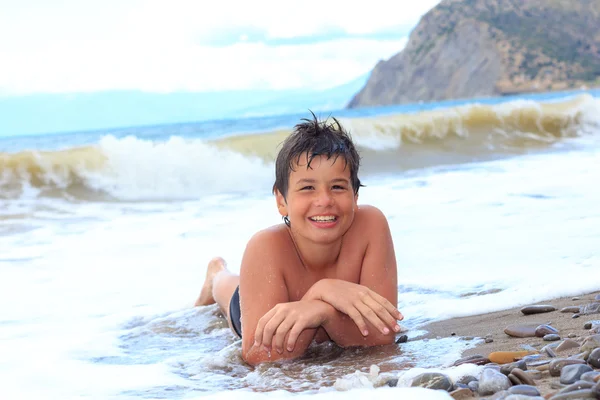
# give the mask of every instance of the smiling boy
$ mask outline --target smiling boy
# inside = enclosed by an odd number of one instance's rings
[[[330,340],[343,347],[391,344],[400,328],[396,322],[404,317],[397,309],[397,269],[394,248],[387,220],[381,211],[374,207],[357,204],[360,181],[358,177],[359,156],[351,139],[338,122],[318,121],[313,113],[314,120],[304,119],[285,140],[276,160],[276,179],[273,189],[278,209],[285,223],[261,230],[251,238],[244,252],[239,276],[228,271],[222,258],[215,258],[209,263],[206,280],[195,306],[217,303],[227,318],[231,327],[242,340],[242,356],[247,363],[255,365],[261,362],[295,358],[303,354],[313,340],[320,342]]]

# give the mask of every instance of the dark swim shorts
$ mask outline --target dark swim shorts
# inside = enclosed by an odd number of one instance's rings
[[[242,337],[241,318],[240,302],[239,291],[239,285],[234,292],[230,301],[229,310],[229,314],[232,326],[233,329],[240,338]]]

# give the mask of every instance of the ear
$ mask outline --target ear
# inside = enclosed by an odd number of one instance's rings
[[[289,214],[287,210],[287,203],[284,197],[279,190],[276,190],[275,197],[276,195],[276,201],[278,209],[279,212],[282,217],[284,216],[288,216]]]

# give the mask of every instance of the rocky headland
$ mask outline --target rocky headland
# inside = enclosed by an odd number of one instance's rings
[[[600,0],[445,0],[424,15],[411,33],[406,48],[386,61],[380,61],[373,70],[367,83],[348,104],[348,108],[464,98],[507,95],[523,93],[567,90],[600,86]]]

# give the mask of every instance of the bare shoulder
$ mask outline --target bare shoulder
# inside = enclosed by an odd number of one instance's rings
[[[355,215],[355,219],[352,227],[356,230],[363,232],[366,230],[371,232],[374,230],[387,230],[389,225],[386,217],[382,211],[378,208],[374,206],[368,205],[360,205]]]
[[[255,233],[247,243],[242,267],[250,265],[254,265],[253,261],[259,257],[262,265],[271,262],[276,266],[279,259],[286,254],[290,239],[286,227],[282,224],[266,228]]]

